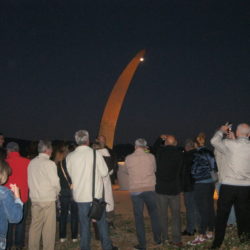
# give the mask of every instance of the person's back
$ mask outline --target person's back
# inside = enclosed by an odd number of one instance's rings
[[[58,187],[59,187],[59,179],[57,175],[57,169],[55,163],[48,158],[50,157],[43,153],[40,153],[39,155],[32,160],[31,161],[28,167],[28,182],[30,193],[30,197],[32,201],[42,202],[43,201],[55,201],[58,193],[60,191]]]
[[[156,165],[154,156],[150,153],[146,153],[143,149],[139,148],[135,150],[135,152],[127,156],[125,161],[125,165],[127,166],[129,177],[129,190],[133,192],[136,192],[148,189],[149,190],[154,190],[154,188],[156,181],[155,173],[156,169]]]
[[[226,171],[226,176],[223,182],[223,183],[234,184],[246,185],[250,185],[250,142],[248,139],[242,138],[238,138],[234,140],[227,140],[226,139],[225,144],[228,150],[225,155],[228,168]]]
[[[157,160],[157,164],[156,179],[157,179],[156,190],[157,193],[173,195],[179,194],[181,190],[180,177],[183,160],[183,156],[181,151],[176,146],[172,145],[168,145],[164,147],[162,147],[158,150],[156,160]]]
[[[72,180],[73,186],[73,192],[74,198],[76,202],[92,202],[92,184],[93,162],[93,149],[85,145],[81,145],[76,148],[75,151],[69,154],[66,159],[67,163],[67,168]],[[108,169],[105,162],[103,158],[97,150],[96,152],[96,166],[95,195],[98,199],[102,197],[102,193],[103,187],[102,177],[107,176],[108,174]]]
[[[12,173],[7,182],[5,185],[8,187],[13,183],[16,183],[17,185],[20,189],[21,198],[22,202],[27,202],[28,200],[28,186],[27,171],[30,160],[26,158],[21,156],[18,152],[10,152],[12,153],[8,153],[6,160],[6,161],[10,166],[12,170]]]

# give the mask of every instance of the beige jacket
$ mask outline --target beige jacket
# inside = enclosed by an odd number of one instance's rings
[[[88,146],[78,146],[75,150],[68,155],[66,159],[67,169],[72,181],[73,187],[73,197],[76,202],[92,202],[92,187],[93,165],[93,149]],[[108,176],[108,169],[104,159],[100,153],[96,150],[96,163],[95,194],[95,198],[99,199],[102,198],[103,190],[103,177]]]
[[[125,160],[125,164],[129,177],[129,191],[131,192],[135,192],[154,191],[155,189],[156,179],[155,174],[156,168],[156,164],[155,157],[150,153],[146,153],[143,149],[139,148],[137,148],[134,153],[131,154],[127,156]]]
[[[50,160],[48,154],[40,153],[37,157],[32,160],[31,161],[28,166],[28,178],[29,194],[32,202],[40,202],[55,201],[60,191],[60,187],[59,178],[57,174],[57,168],[54,162]]]

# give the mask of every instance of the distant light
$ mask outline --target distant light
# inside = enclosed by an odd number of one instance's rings
[[[143,56],[142,58],[141,56],[140,61],[143,62],[144,60]]]

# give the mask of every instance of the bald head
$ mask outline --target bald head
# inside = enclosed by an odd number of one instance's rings
[[[240,124],[237,126],[237,128],[236,133],[237,137],[249,137],[250,133],[250,126],[248,124],[244,123]]]
[[[177,141],[175,137],[172,135],[167,135],[165,141],[165,145],[169,145],[176,146],[177,145]]]

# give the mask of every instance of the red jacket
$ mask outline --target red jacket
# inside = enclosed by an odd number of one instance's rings
[[[29,159],[19,156],[21,155],[17,152],[9,152],[6,160],[12,170],[12,174],[9,177],[7,183],[4,185],[9,188],[10,188],[9,184],[16,184],[20,189],[20,194],[22,202],[27,202],[28,198],[28,188],[27,173],[28,165],[30,161]]]

